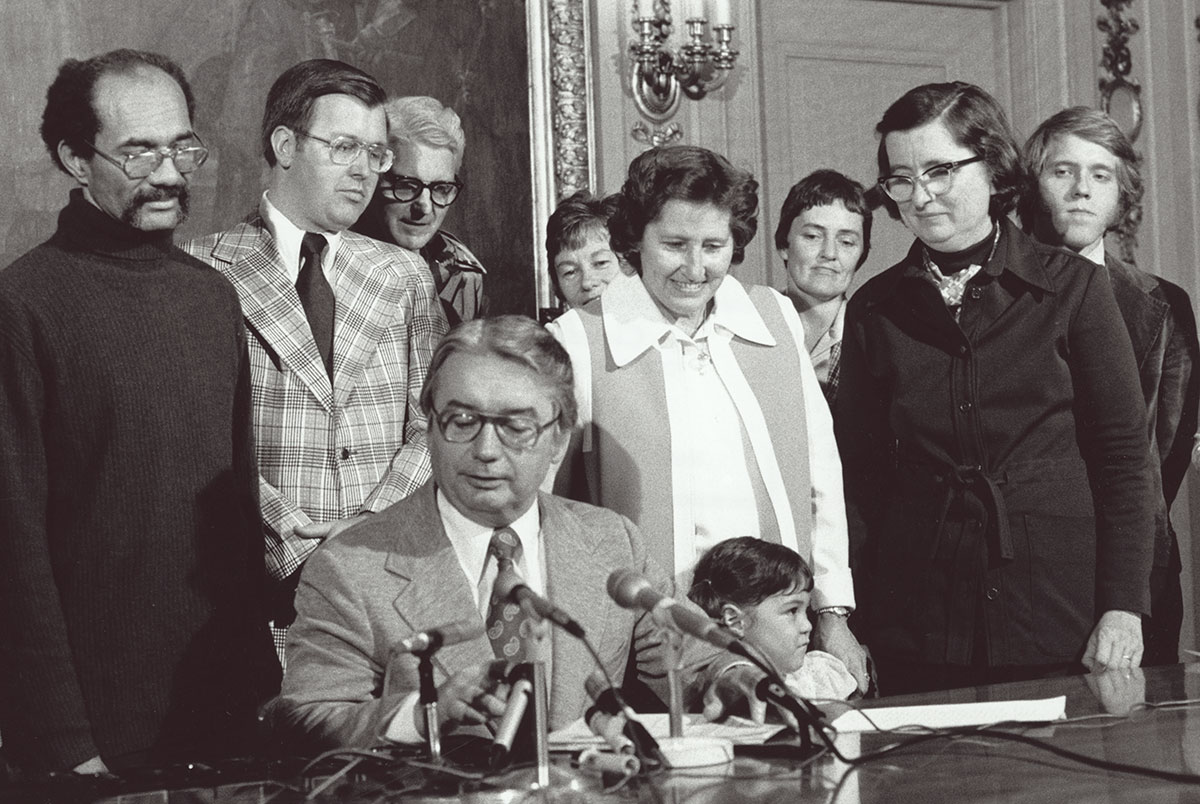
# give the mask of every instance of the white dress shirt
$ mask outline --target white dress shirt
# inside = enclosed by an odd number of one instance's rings
[[[480,613],[481,622],[485,619],[490,601],[490,590],[497,573],[497,564],[487,552],[494,528],[476,523],[459,512],[438,490],[435,497],[442,524],[475,597],[476,606]],[[545,570],[540,528],[540,510],[535,499],[530,508],[509,525],[520,539],[521,551],[514,563],[514,569],[530,589],[541,595],[545,594]],[[414,723],[414,712],[418,704],[419,692],[414,690],[405,697],[385,731],[385,738],[398,743],[418,743],[423,740]],[[544,660],[549,662],[548,650]]]
[[[812,504],[813,608],[855,605],[848,560],[848,540],[841,468],[830,415],[805,348],[803,327],[793,305],[783,295],[773,291],[790,332],[799,360],[812,490],[810,501],[789,501],[763,413],[729,346],[734,336],[771,346],[777,345],[742,284],[728,275],[714,295],[713,310],[692,338],[663,316],[638,276],[617,275],[606,290],[603,302],[604,329],[609,352],[617,366],[626,365],[651,348],[657,350],[662,361],[671,443],[678,446],[671,454],[676,581],[685,589],[697,557],[715,543],[741,535],[761,536],[761,527],[773,528],[784,545],[798,549],[791,504]],[[592,450],[591,354],[579,315],[572,310],[549,325],[550,330],[566,349],[573,364],[584,451]],[[775,516],[773,522],[761,523],[745,460],[752,454]],[[723,434],[717,438],[713,422],[721,423]]]
[[[298,227],[270,201],[268,194],[264,191],[260,204],[260,215],[274,240],[285,271],[293,285],[298,278],[301,243],[306,231]],[[317,232],[327,240],[327,246],[322,256],[322,270],[336,297],[337,293],[337,279],[333,267],[337,251],[341,243],[341,233]]]
[[[818,382],[828,382],[830,367],[831,352],[834,345],[841,342],[843,336],[846,306],[847,299],[844,295],[840,301],[840,305],[829,327],[819,337],[809,354]]]

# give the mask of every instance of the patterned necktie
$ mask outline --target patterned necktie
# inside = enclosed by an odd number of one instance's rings
[[[324,274],[322,263],[322,256],[327,244],[326,238],[317,233],[307,232],[303,238],[300,251],[300,268],[296,283],[296,288],[312,334],[328,374],[332,379],[332,361],[335,299],[333,292]]]
[[[497,582],[494,586],[485,622],[487,633],[497,658],[507,660],[511,665],[525,661],[528,651],[528,641],[532,638],[534,622],[519,604],[505,600],[499,600],[495,591],[496,587],[508,587],[512,585],[499,582],[515,574],[514,562],[521,547],[519,536],[510,528],[496,528],[489,543],[488,554],[495,558],[497,566]]]

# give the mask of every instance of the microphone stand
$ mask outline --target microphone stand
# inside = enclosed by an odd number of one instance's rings
[[[440,723],[438,713],[438,694],[433,672],[433,657],[440,646],[440,641],[434,640],[426,650],[414,652],[418,659],[419,701],[425,716],[427,744],[430,761],[436,763],[441,762]]]
[[[795,717],[800,728],[798,730],[801,741],[800,750],[802,759],[824,750],[815,746],[813,742],[811,732],[816,731],[826,746],[833,750],[832,740],[827,732],[831,727],[824,711],[805,699],[796,697],[789,692],[784,681],[774,668],[739,641],[731,648],[733,652],[746,658],[767,675],[756,684],[755,693],[762,701],[769,701],[785,709]]]

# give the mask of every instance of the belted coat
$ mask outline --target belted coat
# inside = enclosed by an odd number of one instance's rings
[[[854,572],[859,592],[859,635],[879,656],[940,664],[1043,665],[1077,660],[1098,617],[1110,608],[1148,613],[1148,583],[1155,537],[1155,493],[1146,432],[1146,411],[1132,349],[1105,270],[1065,251],[1037,244],[1005,219],[994,256],[967,284],[958,322],[923,272],[921,244],[916,242],[905,259],[866,284],[849,300],[835,426],[843,461]]]

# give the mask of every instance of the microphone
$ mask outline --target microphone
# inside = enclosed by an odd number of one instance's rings
[[[491,749],[490,764],[494,770],[503,766],[507,760],[519,727],[523,719],[533,691],[533,684],[528,678],[522,678],[513,683],[507,699],[505,711],[498,725]]]
[[[509,570],[498,573],[495,581],[494,592],[500,600],[511,600],[520,604],[526,604],[541,618],[551,621],[578,639],[585,639],[585,632],[581,625],[563,610],[544,597],[539,595],[527,586],[515,572]]]
[[[642,723],[633,716],[634,712],[622,701],[614,688],[605,686],[606,680],[600,671],[596,671],[585,680],[585,689],[589,697],[594,701],[594,705],[585,715],[586,722],[593,732],[604,739],[616,753],[634,753],[641,757],[662,760],[661,749],[658,743]]]
[[[755,687],[755,695],[764,702],[772,702],[790,711],[800,723],[810,725],[822,730],[831,728],[826,713],[814,704],[803,698],[794,696],[788,692],[785,685],[768,675],[761,679]]]
[[[485,631],[483,623],[477,620],[465,620],[420,632],[399,641],[393,648],[394,653],[419,653],[437,650],[444,646],[453,645],[482,636]]]
[[[617,569],[610,574],[607,583],[608,595],[620,606],[627,609],[640,609],[648,612],[665,611],[676,629],[720,648],[742,655],[746,653],[744,648],[734,635],[708,618],[681,605],[675,600],[657,591],[644,576],[630,569]]]

